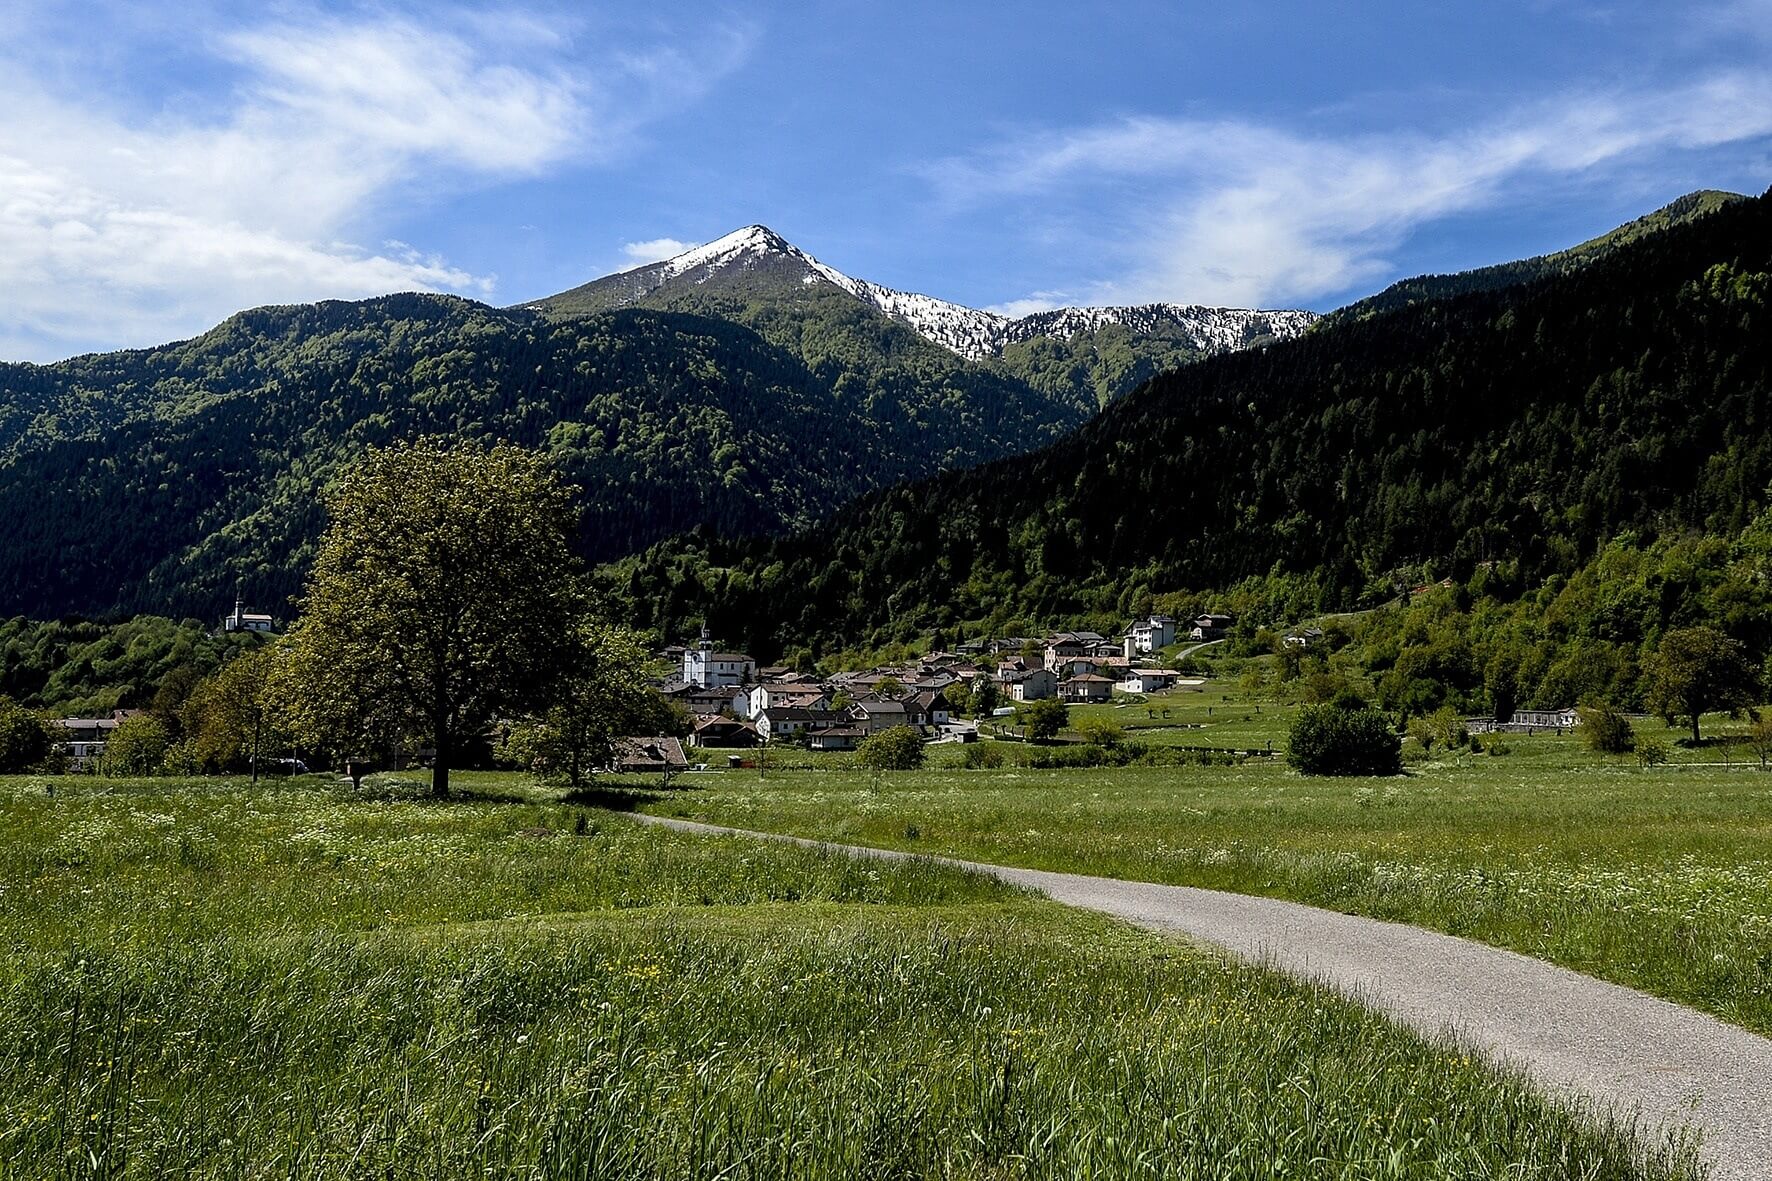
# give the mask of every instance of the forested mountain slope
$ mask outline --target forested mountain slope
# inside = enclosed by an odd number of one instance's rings
[[[1333,326],[1267,349],[1221,356],[1157,378],[1062,441],[1038,453],[869,495],[814,529],[786,539],[733,543],[697,533],[605,574],[639,619],[671,632],[706,617],[718,633],[767,655],[791,643],[823,648],[880,642],[1008,612],[1048,619],[1130,603],[1156,590],[1221,587],[1253,575],[1292,572],[1312,582],[1320,607],[1385,595],[1427,566],[1454,569],[1504,561],[1524,585],[1571,569],[1620,531],[1739,530],[1762,508],[1772,471],[1772,200],[1745,200],[1611,251],[1588,266],[1516,287],[1459,295]]]
[[[1747,198],[1739,194],[1716,190],[1700,190],[1687,194],[1653,212],[1588,241],[1554,253],[1449,274],[1425,275],[1399,281],[1377,294],[1358,301],[1329,315],[1328,323],[1357,318],[1455,294],[1498,289],[1577,269],[1639,239],[1690,222]]]
[[[428,434],[505,438],[548,449],[585,492],[583,551],[592,560],[612,559],[694,526],[750,534],[808,521],[867,488],[1026,450],[1083,421],[1089,407],[967,363],[873,312],[832,296],[798,323],[802,336],[792,350],[737,322],[676,312],[621,310],[562,320],[442,296],[400,295],[359,302],[264,308],[239,314],[200,338],[155,349],[80,357],[53,365],[0,364],[0,515],[13,529],[0,550],[0,613],[52,617],[140,610],[217,617],[240,585],[251,599],[280,610],[297,587],[321,520],[321,491],[329,478],[367,446]]]

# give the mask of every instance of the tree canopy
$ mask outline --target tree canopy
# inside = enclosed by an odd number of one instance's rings
[[[350,713],[363,719],[396,707],[428,738],[434,751],[433,790],[447,794],[450,769],[463,739],[479,734],[498,712],[544,709],[582,612],[581,583],[572,547],[573,495],[542,457],[512,445],[458,445],[425,440],[411,445],[371,451],[337,486],[328,499],[329,517],[293,637],[297,665],[335,719]]]

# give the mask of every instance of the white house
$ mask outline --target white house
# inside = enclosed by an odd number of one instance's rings
[[[830,705],[830,695],[816,684],[805,682],[767,683],[752,687],[746,696],[744,708],[739,713],[739,717],[754,718],[770,708],[792,707],[813,710],[827,710]]]
[[[1290,647],[1309,648],[1318,644],[1323,640],[1324,634],[1321,628],[1307,627],[1288,634],[1284,638],[1283,643]]]
[[[714,650],[704,629],[700,642],[684,651],[681,680],[701,688],[738,687],[756,680],[757,663],[748,655]]]
[[[1128,671],[1124,679],[1119,682],[1119,687],[1125,692],[1142,694],[1162,691],[1173,687],[1178,679],[1178,674],[1170,670],[1134,668]]]
[[[1147,618],[1134,621],[1125,637],[1127,644],[1125,655],[1129,658],[1136,655],[1148,655],[1175,643],[1177,636],[1177,620],[1165,615],[1153,615]]]
[[[789,707],[767,709],[757,716],[755,723],[758,736],[765,741],[777,741],[794,735],[806,729],[849,725],[852,719],[840,712]]]

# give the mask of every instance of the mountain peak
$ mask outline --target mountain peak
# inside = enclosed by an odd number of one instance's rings
[[[837,288],[930,341],[968,360],[978,361],[1001,354],[1012,343],[1043,335],[1068,337],[1118,324],[1136,333],[1181,332],[1202,352],[1226,351],[1265,339],[1282,339],[1302,333],[1316,318],[1313,313],[1298,311],[1265,312],[1159,304],[1124,307],[1061,308],[1016,319],[921,294],[899,290],[850,276],[814,258],[765,225],[754,223],[660,261],[646,264],[528,305],[559,314],[576,314],[643,303],[654,305],[685,296],[696,298],[718,289],[776,293]]]

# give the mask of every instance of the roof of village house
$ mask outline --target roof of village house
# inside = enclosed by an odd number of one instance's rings
[[[692,725],[697,733],[710,730],[755,730],[754,724],[746,721],[715,715],[697,718]]]
[[[1145,677],[1174,677],[1180,675],[1171,670],[1152,668],[1134,668],[1129,670],[1129,674]]]
[[[844,720],[847,716],[839,711],[807,709],[809,708],[788,706],[786,707],[772,707],[761,712],[758,718],[768,718],[772,725],[784,722],[796,722],[803,723],[837,721]]]
[[[1065,683],[1070,684],[1082,682],[1089,682],[1112,683],[1112,679],[1107,677],[1101,676],[1091,673],[1086,673],[1074,676],[1068,679]]]
[[[688,762],[679,740],[673,737],[626,737],[615,740],[613,765],[633,767],[646,767],[687,766]]]
[[[811,738],[826,737],[853,737],[858,738],[867,736],[867,731],[861,728],[852,726],[828,726],[814,729],[809,729],[808,733]]]

